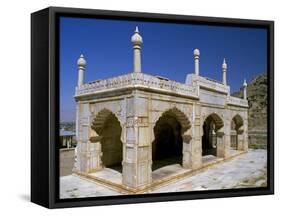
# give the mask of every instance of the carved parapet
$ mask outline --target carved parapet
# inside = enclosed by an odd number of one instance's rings
[[[85,95],[101,93],[101,92],[119,89],[126,88],[138,87],[143,88],[154,90],[170,92],[171,93],[198,98],[197,87],[191,86],[171,80],[161,77],[154,76],[142,73],[131,73],[129,74],[123,75],[103,80],[99,80],[81,85],[80,87],[76,89],[75,97],[80,97]]]
[[[227,102],[227,104],[234,105],[242,107],[248,108],[248,101],[244,99],[239,98],[231,96],[229,96]]]
[[[187,77],[186,84],[192,85],[195,86],[199,86],[202,88],[203,88],[214,91],[219,92],[224,94],[228,94],[230,91],[230,87],[218,81],[210,79],[205,77],[199,76],[193,74],[189,74]]]

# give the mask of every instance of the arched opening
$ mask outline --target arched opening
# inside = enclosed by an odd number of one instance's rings
[[[153,162],[152,169],[153,170],[172,164],[181,164],[182,156],[182,145],[181,126],[175,117],[170,115],[163,115],[158,121],[154,127],[154,131],[155,139],[152,144],[152,158]]]
[[[100,138],[101,150],[102,154],[101,155],[102,166],[113,169],[121,173],[122,171],[123,143],[122,145],[121,136],[122,128],[116,116],[111,112],[107,110],[102,110],[95,119],[92,125],[92,128],[96,131]]]
[[[222,128],[223,126],[223,122],[220,117],[216,114],[210,114],[205,120],[203,124],[203,128],[202,145],[202,156],[209,155],[217,156],[217,148],[218,142],[217,144],[218,138],[218,133],[217,135],[218,130]]]
[[[154,128],[154,136],[155,138],[152,144],[152,158],[153,162],[152,166],[152,170],[158,169],[162,167],[174,164],[178,164],[182,165],[182,160],[183,152],[182,154],[183,146],[183,141],[182,134],[190,127],[188,119],[179,110],[173,109],[164,113],[158,120]]]
[[[242,128],[243,124],[243,120],[240,115],[236,115],[232,118],[231,123],[231,149],[238,150],[239,148],[239,142],[241,141],[240,137],[243,132]]]

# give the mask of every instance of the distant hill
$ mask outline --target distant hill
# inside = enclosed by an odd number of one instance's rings
[[[255,147],[259,147],[266,148],[267,122],[267,87],[268,83],[267,80],[267,76],[265,73],[259,75],[252,80],[248,83],[247,92],[247,97],[249,104],[248,125],[250,146]],[[243,97],[243,88],[241,87],[239,91],[232,94],[232,96],[239,97]]]

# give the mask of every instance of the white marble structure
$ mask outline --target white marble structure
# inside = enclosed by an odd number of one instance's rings
[[[76,106],[76,135],[78,143],[76,153],[75,172],[85,174],[97,171],[118,163],[122,164],[122,184],[126,187],[135,189],[144,188],[152,184],[152,167],[161,156],[172,152],[181,151],[173,156],[179,156],[181,166],[185,169],[199,169],[202,165],[202,159],[205,155],[212,154],[217,157],[226,158],[230,157],[230,139],[232,130],[236,130],[237,140],[237,150],[248,151],[248,102],[244,94],[243,99],[230,96],[230,87],[226,83],[227,66],[224,59],[222,66],[222,83],[199,75],[199,59],[200,53],[198,49],[194,49],[195,70],[193,74],[188,74],[185,83],[181,83],[158,76],[141,73],[141,47],[143,40],[137,27],[131,39],[134,55],[133,72],[123,75],[103,80],[99,80],[88,83],[84,83],[83,79],[86,62],[82,54],[77,62],[79,76],[75,94]],[[163,137],[165,129],[173,138],[166,138],[174,143],[172,148]],[[235,128],[231,129],[231,121],[235,121]],[[212,140],[211,145],[207,144],[208,140]],[[246,84],[244,88],[246,93]]]

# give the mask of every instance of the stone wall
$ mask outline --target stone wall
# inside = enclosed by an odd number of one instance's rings
[[[267,131],[263,130],[258,130],[254,131],[250,131],[248,132],[249,144],[249,148],[252,148],[257,149],[255,148],[266,149],[267,147]]]
[[[72,175],[72,170],[74,166],[74,162],[75,148],[71,148],[67,149],[60,149],[60,176]]]

